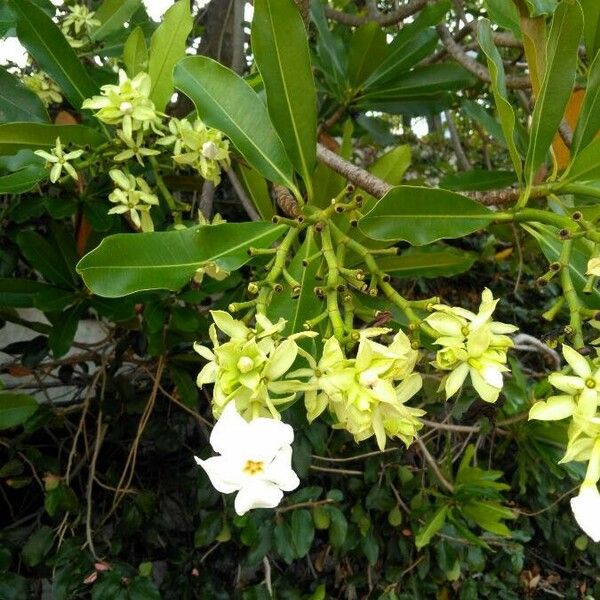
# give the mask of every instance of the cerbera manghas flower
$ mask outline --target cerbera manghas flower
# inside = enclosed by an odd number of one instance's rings
[[[46,165],[50,170],[50,181],[53,183],[57,182],[61,176],[63,169],[67,172],[70,177],[77,181],[78,177],[76,170],[69,162],[78,158],[83,154],[83,150],[76,150],[65,153],[59,137],[56,140],[55,147],[48,152],[43,150],[36,150],[34,153],[46,160]]]
[[[490,290],[486,288],[482,294],[482,300],[477,314],[460,307],[451,307],[440,304],[433,306],[433,312],[424,320],[438,335],[435,344],[440,346],[433,364],[438,369],[449,372],[441,384],[448,398],[456,394],[468,376],[480,397],[487,402],[496,402],[503,385],[503,373],[509,370],[506,366],[508,349],[513,346],[513,342],[506,334],[515,332],[518,328],[512,325],[494,321],[491,317],[499,299],[494,299]]]
[[[109,196],[109,201],[117,205],[108,211],[108,214],[128,214],[134,224],[143,231],[153,231],[154,227],[150,213],[151,206],[159,204],[159,200],[148,185],[142,178],[134,176],[117,169],[112,169],[109,173],[111,178],[117,186]]]
[[[260,416],[280,417],[276,406],[291,401],[301,386],[301,382],[282,379],[297,358],[298,348],[295,339],[312,335],[307,333],[281,339],[281,333],[285,327],[286,321],[281,319],[274,325],[264,315],[256,314],[256,328],[252,329],[225,311],[211,311],[214,322],[209,329],[209,335],[213,344],[212,349],[199,344],[194,345],[195,350],[209,362],[198,375],[197,383],[199,387],[209,383],[214,383],[212,403],[214,416],[218,417],[228,403],[234,403],[240,413],[247,418],[254,418]],[[230,339],[220,344],[217,334],[217,328]]]
[[[422,425],[418,418],[424,411],[405,405],[406,401],[416,394],[422,386],[421,376],[413,371],[419,353],[412,348],[409,340],[403,332],[396,333],[389,347],[369,339],[391,331],[383,328],[363,329],[355,358],[347,359],[338,340],[332,337],[326,341],[321,359],[318,364],[307,356],[311,368],[294,371],[290,376],[309,377],[308,385],[312,388],[304,393],[309,422],[313,420],[328,407],[337,420],[335,427],[347,429],[358,442],[375,435],[379,448],[384,449],[388,437],[398,437],[409,445]]]

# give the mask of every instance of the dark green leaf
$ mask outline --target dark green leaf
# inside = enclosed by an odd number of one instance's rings
[[[385,34],[379,24],[374,21],[370,21],[356,29],[352,36],[348,52],[348,73],[350,85],[354,88],[359,88],[372,73],[375,69],[380,70],[381,64],[386,58],[388,54]]]
[[[31,190],[41,181],[47,178],[49,172],[44,168],[39,166],[31,165],[26,168],[4,176],[0,176],[0,193],[11,194],[20,194]]]
[[[0,68],[0,123],[19,121],[26,122],[38,122],[47,123],[49,119],[47,112],[42,102],[36,94],[25,86],[19,79],[2,68]]]
[[[311,514],[307,509],[297,509],[292,512],[291,525],[291,530],[292,538],[295,550],[295,554],[296,558],[302,558],[308,554],[314,538],[314,526]]]
[[[34,567],[40,564],[53,546],[54,538],[54,530],[47,526],[43,526],[37,530],[29,537],[22,550],[22,555],[24,563],[30,567]]]
[[[127,72],[130,77],[134,77],[138,73],[147,69],[148,57],[148,50],[144,33],[141,27],[136,27],[129,36],[124,46],[123,53],[123,58]]]
[[[504,136],[517,177],[520,181],[522,174],[522,162],[515,143],[515,132],[516,118],[512,106],[507,97],[506,80],[502,58],[492,38],[492,30],[489,20],[481,19],[478,24],[477,34],[479,43],[487,58],[488,69],[490,73],[492,90]]]
[[[600,138],[596,138],[575,156],[564,175],[560,178],[565,182],[576,181],[591,181],[600,179]]]
[[[516,4],[512,1],[508,2],[505,0],[485,0],[485,4],[490,19],[502,27],[509,30],[518,37],[521,37],[520,24],[520,16]]]
[[[566,105],[571,95],[576,71],[579,44],[583,26],[583,16],[579,4],[574,0],[563,0],[559,5],[554,15],[547,45],[545,72],[532,117],[530,140],[525,167],[525,176],[527,183],[531,184],[538,169],[545,159],[546,155],[563,117]]]
[[[129,600],[161,600],[161,594],[155,585],[148,577],[138,576],[130,583],[128,590]]]
[[[104,0],[104,1],[93,16],[102,23],[91,33],[91,39],[94,41],[102,40],[112,33],[122,28],[123,24],[130,19],[135,12],[141,5],[141,0]]]
[[[473,169],[469,171],[451,174],[441,179],[439,184],[441,188],[457,191],[482,191],[507,188],[514,184],[517,178],[514,172],[510,171],[493,171]]]
[[[413,278],[418,277],[432,278],[439,277],[447,277],[468,271],[477,259],[477,254],[461,250],[442,244],[435,245],[410,248],[405,251],[399,256],[382,257],[377,261],[380,268],[385,272],[400,278],[407,277]]]
[[[48,73],[57,83],[67,98],[75,108],[80,108],[84,100],[96,93],[97,87],[58,27],[47,14],[28,0],[9,0],[10,5],[16,17],[17,23],[17,34],[20,41],[27,49],[42,69]]]
[[[595,0],[580,0],[584,16],[584,37],[587,57],[594,60],[600,47],[600,3]]]
[[[245,187],[254,206],[263,220],[270,220],[275,213],[273,202],[270,195],[267,182],[263,176],[254,169],[240,163],[236,166],[236,170]]]
[[[55,359],[59,358],[68,352],[72,345],[77,329],[79,321],[84,311],[85,307],[80,304],[76,304],[53,317],[51,320],[52,324],[52,329],[48,338],[48,344]]]
[[[178,290],[188,282],[199,267],[207,263],[216,262],[223,270],[234,271],[250,260],[247,251],[249,247],[268,247],[284,233],[285,227],[262,222],[235,223],[231,223],[165,232],[130,234],[119,234],[105,238],[99,246],[82,258],[77,267],[87,286],[96,294],[107,297],[119,297],[138,291],[154,289],[165,289]]]
[[[343,546],[346,540],[348,528],[348,522],[343,512],[338,508],[334,506],[327,506],[327,510],[329,514],[330,521],[329,532],[329,541],[333,548],[339,549]]]
[[[19,394],[0,393],[0,429],[8,429],[23,424],[31,416],[35,413],[38,408],[38,403],[32,396]]]
[[[79,125],[56,125],[36,123],[8,123],[0,125],[0,155],[12,155],[24,149],[34,150],[39,149],[46,149],[54,147],[57,138],[60,137],[63,146],[70,143],[82,146],[86,145],[97,146],[106,141],[103,135],[93,129]]]
[[[443,505],[436,513],[432,515],[419,531],[415,537],[415,544],[417,549],[421,549],[429,543],[433,537],[443,526],[446,520],[449,508],[447,505]]]
[[[197,548],[206,546],[215,541],[223,525],[221,513],[219,511],[206,514],[202,519],[199,526],[194,533],[194,546]]]
[[[225,133],[243,157],[260,173],[269,180],[295,190],[292,166],[287,156],[282,143],[271,122],[266,108],[254,90],[240,77],[230,70],[213,60],[206,57],[188,57],[177,63],[174,74],[176,86],[194,101],[199,116],[209,125],[219,129]]]
[[[398,186],[386,194],[359,222],[359,226],[364,235],[378,241],[394,241],[403,240],[417,246],[424,245],[441,239],[461,237],[484,227],[494,218],[494,213],[480,204],[464,196],[446,190],[409,186]]]
[[[252,48],[265,88],[269,113],[272,121],[296,170],[300,173],[307,187],[309,197],[312,197],[312,175],[316,158],[316,94],[311,68],[307,34],[297,7],[293,0],[255,0],[252,28]]]
[[[152,83],[150,97],[159,111],[163,111],[169,102],[174,90],[173,73],[174,66],[185,56],[187,38],[193,26],[189,0],[179,0],[166,12],[160,25],[154,33],[151,40],[149,53],[148,70]]]
[[[557,6],[558,0],[525,0],[529,9],[530,15],[531,17],[535,17],[547,14],[552,14],[555,10]]]
[[[576,156],[578,153],[589,145],[597,134],[600,127],[600,54],[599,52],[589,68],[588,75],[587,86],[584,99],[573,137],[573,142],[571,150],[572,156]],[[597,4],[600,10],[600,3]]]
[[[0,306],[16,308],[37,308],[44,311],[51,311],[62,310],[71,303],[72,303],[75,297],[72,291],[51,286],[47,284],[35,281],[19,279],[6,279],[0,278]]]

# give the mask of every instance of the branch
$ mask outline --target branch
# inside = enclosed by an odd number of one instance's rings
[[[462,145],[458,131],[451,112],[449,110],[444,112],[446,119],[450,138],[458,163],[460,170],[465,171],[472,170],[472,167]]]
[[[443,44],[450,55],[467,70],[486,83],[490,83],[491,79],[487,68],[471,57],[466,53],[461,45],[456,42],[447,27],[443,24],[439,24],[436,29]],[[531,87],[531,83],[528,76],[521,77],[511,76],[506,76],[506,84],[508,88],[517,89],[527,89]]]
[[[454,487],[450,481],[443,475],[435,459],[429,452],[421,438],[415,435],[415,440],[420,449],[424,459],[429,465],[432,470],[444,488],[445,487],[452,494],[454,490]]]
[[[394,187],[365,170],[345,160],[321,144],[317,144],[317,159],[328,166],[334,171],[341,175],[358,187],[378,198],[382,197]]]
[[[248,197],[238,178],[233,169],[230,168],[226,170],[226,174],[244,209],[249,217],[253,221],[260,221],[261,219],[252,202]]]
[[[391,12],[374,17],[357,15],[347,13],[325,6],[325,15],[329,18],[347,26],[358,27],[370,21],[374,21],[383,26],[388,26],[396,24],[419,11],[427,4],[428,0],[410,0],[408,3]]]

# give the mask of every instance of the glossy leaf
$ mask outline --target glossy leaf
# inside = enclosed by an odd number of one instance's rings
[[[0,393],[0,429],[6,429],[17,426],[22,424],[35,413],[38,407],[38,403],[32,396],[20,394]]]
[[[547,45],[545,72],[532,117],[530,140],[525,166],[525,178],[530,185],[533,181],[537,170],[543,162],[565,112],[566,105],[571,95],[576,71],[579,44],[583,25],[583,16],[579,4],[574,0],[563,0],[559,5],[554,15]]]
[[[525,0],[526,3],[529,9],[530,15],[531,17],[535,17],[548,14],[552,14],[555,10],[558,4],[558,0]]]
[[[59,86],[70,103],[76,108],[80,108],[83,100],[94,95],[98,88],[54,21],[42,10],[28,0],[9,0],[10,6],[16,17],[18,38],[33,57],[41,69],[47,72]]]
[[[600,53],[598,53],[589,68],[587,86],[581,110],[574,133],[571,151],[573,156],[577,155],[580,151],[588,146],[597,134],[600,129]]]
[[[520,181],[522,176],[522,162],[515,143],[515,133],[516,117],[512,106],[507,97],[506,78],[501,55],[493,41],[491,25],[488,19],[481,19],[478,24],[477,34],[479,43],[486,56],[491,80],[492,91],[504,136],[515,171]]]
[[[205,57],[188,57],[179,62],[174,71],[176,86],[193,101],[199,116],[209,125],[219,129],[227,135],[240,154],[259,172],[269,180],[294,189],[293,176],[293,169],[282,143],[271,122],[266,108],[254,90],[241,77],[212,59]]]
[[[252,27],[252,50],[265,87],[269,114],[291,161],[296,170],[302,177],[307,187],[309,197],[312,197],[312,178],[316,157],[316,92],[311,67],[307,33],[297,7],[293,0],[255,0]]]
[[[385,272],[400,278],[408,277],[412,278],[421,277],[429,278],[442,277],[447,277],[468,271],[473,265],[477,259],[477,255],[472,252],[463,251],[443,244],[434,244],[436,245],[409,248],[398,256],[385,256],[378,259],[378,266]]]
[[[403,240],[417,246],[424,245],[441,239],[461,237],[484,227],[494,218],[494,213],[480,204],[462,195],[442,189],[408,186],[397,186],[386,194],[358,223],[363,234],[372,239],[389,242]]]
[[[590,181],[600,179],[600,138],[596,138],[575,156],[566,172],[561,179],[566,182],[569,181]]]
[[[584,16],[584,38],[587,56],[590,60],[595,58],[600,48],[600,3],[595,0],[580,0]]]
[[[141,5],[141,0],[104,0],[104,1],[93,16],[102,23],[92,32],[91,37],[92,41],[97,41],[102,40],[112,33],[122,28],[123,24],[130,19],[135,12]]]
[[[455,191],[479,191],[507,188],[514,184],[517,178],[514,172],[510,171],[491,171],[479,169],[473,169],[466,172],[454,173],[445,177],[440,180],[440,187]]]
[[[198,268],[207,263],[216,262],[223,270],[234,271],[250,260],[247,251],[249,247],[268,247],[284,233],[285,227],[262,222],[242,223],[231,223],[163,232],[133,234],[118,234],[105,238],[99,246],[83,257],[77,266],[77,270],[86,284],[95,294],[106,297],[120,297],[139,291],[157,289],[179,290],[190,280]]]
[[[516,5],[513,1],[508,2],[505,0],[484,0],[490,20],[503,28],[509,30],[519,38],[521,34],[520,27],[520,19],[518,10]]]
[[[44,167],[36,165],[30,165],[25,168],[6,175],[0,176],[0,193],[11,194],[20,194],[31,190],[41,181],[48,177],[48,172]]]
[[[72,303],[75,298],[73,291],[68,290],[56,287],[40,282],[31,280],[0,278],[0,306],[4,307],[19,308],[37,308],[43,311],[60,311]]]
[[[133,77],[141,71],[147,70],[148,58],[148,49],[144,33],[141,27],[136,27],[129,36],[124,45],[123,54],[123,59],[129,76]]]
[[[428,520],[420,530],[415,537],[415,544],[417,549],[419,550],[428,544],[436,533],[442,528],[446,520],[449,509],[448,505],[444,505]]]
[[[274,204],[269,192],[267,182],[264,177],[254,169],[241,164],[236,165],[236,170],[247,191],[250,198],[254,206],[258,212],[262,220],[269,221],[275,213]]]
[[[443,0],[434,4],[426,5],[413,22],[404,24],[401,30],[397,33],[387,49],[387,55],[370,75],[365,83],[365,87],[372,87],[391,80],[412,67],[433,50],[438,42],[438,36],[432,26],[437,25],[450,8],[450,0]]]
[[[387,58],[388,52],[385,33],[376,21],[371,21],[359,27],[353,33],[348,51],[348,76],[350,85],[354,88],[360,87],[363,83],[372,73],[375,69],[379,70],[380,64]]]
[[[55,125],[36,123],[9,123],[0,125],[0,155],[12,155],[22,150],[48,149],[54,147],[57,138],[60,137],[63,146],[71,143],[80,146],[97,146],[105,142],[106,138],[96,130],[80,125]]]
[[[26,87],[19,79],[2,68],[0,68],[0,123],[19,121],[26,122],[39,122],[46,123],[49,121],[48,114],[43,104],[37,95]]]
[[[173,71],[175,66],[185,55],[187,39],[193,25],[189,0],[178,0],[165,14],[161,23],[152,36],[150,46],[148,66],[148,70],[152,83],[150,97],[159,111],[163,111],[169,102],[174,90]]]

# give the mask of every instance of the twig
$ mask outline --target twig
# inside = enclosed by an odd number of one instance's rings
[[[569,124],[564,120],[562,120],[559,126],[559,133],[564,143],[569,149],[572,147],[573,139],[573,132]]]
[[[232,169],[227,169],[226,173],[241,203],[247,214],[252,221],[259,221],[261,218],[245,191],[235,173]]]
[[[215,187],[212,181],[205,180],[203,184],[199,206],[199,210],[206,219],[210,219],[212,218]]]
[[[430,453],[423,442],[419,436],[415,436],[415,440],[419,447],[422,453],[424,458],[431,468],[440,482],[449,492],[453,493],[454,487],[446,478],[442,473],[436,461]]]
[[[486,67],[468,55],[460,44],[457,43],[448,29],[444,24],[438,24],[436,29],[440,38],[448,53],[460,64],[466,69],[481,80],[487,83],[491,82],[490,74]],[[531,83],[528,76],[519,77],[513,76],[506,76],[506,83],[507,87],[513,89],[527,89],[531,87]]]
[[[325,5],[325,15],[329,18],[339,23],[354,27],[358,27],[370,21],[374,21],[383,26],[387,26],[396,24],[417,12],[426,5],[428,0],[412,0],[394,11],[376,16],[365,16],[350,14],[337,10]]]
[[[339,458],[334,458],[316,455],[311,455],[312,458],[323,461],[339,463],[350,462],[364,459],[369,457],[376,456],[391,452],[397,450],[401,449],[398,447],[391,447],[383,450],[379,450],[365,453],[357,455],[351,457]]]
[[[520,333],[513,337],[513,341],[516,350],[539,352],[547,356],[552,363],[554,370],[558,371],[561,367],[561,359],[559,354],[553,349],[537,338],[528,334]]]
[[[466,154],[462,145],[454,119],[450,111],[445,111],[444,114],[446,119],[451,142],[457,159],[460,170],[465,171],[472,170],[472,166]]]
[[[421,419],[421,422],[427,426],[436,429],[456,432],[463,433],[476,433],[480,431],[480,426],[476,425],[472,426],[447,423],[443,423],[432,421],[425,419]]]
[[[326,499],[318,501],[311,501],[301,502],[277,508],[275,513],[282,513],[299,508],[321,506],[321,505],[330,504],[336,502],[332,499]]]
[[[344,469],[340,469],[324,467],[319,467],[311,464],[310,469],[319,472],[330,473],[338,475],[361,476],[363,475],[363,471]]]

